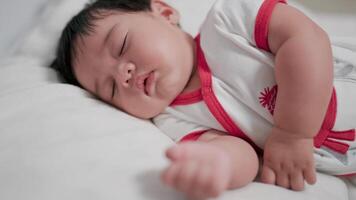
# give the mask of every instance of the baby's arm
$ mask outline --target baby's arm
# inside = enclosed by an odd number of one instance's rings
[[[313,150],[313,138],[319,131],[326,113],[327,107],[331,97],[333,77],[333,68],[331,46],[327,35],[321,28],[299,11],[289,6],[282,4],[278,4],[274,9],[270,23],[268,40],[270,49],[275,55],[275,75],[278,86],[278,92],[276,100],[276,105],[274,113],[274,127],[270,136],[266,142],[264,156],[264,165],[261,179],[265,182],[279,185],[283,187],[299,190],[303,189],[305,180],[310,183],[314,183],[316,179],[315,175],[314,162],[312,154]]]
[[[243,140],[236,137],[230,136],[218,131],[212,130],[200,136],[198,142],[183,142],[167,150],[167,157],[171,160],[171,164],[162,174],[162,180],[167,184],[184,193],[189,197],[196,199],[204,199],[210,197],[216,197],[225,190],[231,188],[239,188],[253,181],[258,171],[258,158],[253,148]]]

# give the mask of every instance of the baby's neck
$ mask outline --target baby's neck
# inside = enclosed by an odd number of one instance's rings
[[[181,94],[183,94],[195,91],[201,87],[200,82],[197,63],[197,48],[195,40],[189,35],[189,39],[190,43],[193,48],[194,59],[194,63],[193,65],[191,74],[189,79],[186,85]]]
[[[182,94],[183,94],[195,91],[201,87],[200,82],[199,74],[198,72],[197,53],[197,49],[196,42],[192,36],[186,33],[186,37],[187,37],[190,44],[192,48],[193,58],[193,64],[190,76],[188,81],[185,87],[181,93]]]
[[[183,90],[182,93],[183,94],[195,91],[201,87],[199,75],[198,71],[197,66],[193,66],[195,67],[193,68],[191,76],[187,84]]]

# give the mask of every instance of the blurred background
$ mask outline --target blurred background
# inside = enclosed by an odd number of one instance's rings
[[[17,46],[36,23],[36,17],[37,19],[48,2],[53,0],[0,0],[0,58],[10,55]],[[330,32],[336,32],[333,30],[339,30],[333,35],[344,36],[348,36],[356,31],[356,18],[354,13],[356,13],[356,0],[289,0],[288,2],[293,5],[297,5],[301,8],[308,12],[311,10],[317,20],[320,21],[321,25]],[[206,0],[207,3],[198,7],[194,7],[185,8],[190,5],[184,0],[165,0],[168,2],[175,5],[177,8],[188,12],[193,9],[195,11],[189,13],[195,13],[196,17],[193,24],[191,19],[184,19],[188,17],[182,13],[183,23],[183,27],[190,31],[193,35],[197,33],[198,24],[203,18],[206,12],[199,12],[204,10],[215,0]]]

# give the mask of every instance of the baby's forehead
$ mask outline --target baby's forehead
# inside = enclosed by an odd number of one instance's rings
[[[84,63],[88,64],[95,60],[96,56],[101,54],[105,46],[105,44],[111,31],[112,31],[114,27],[120,27],[117,25],[122,23],[117,16],[123,14],[122,12],[114,11],[102,11],[93,18],[88,24],[88,29],[85,34],[81,34],[76,37],[73,42],[73,57],[72,61],[74,66],[81,65]]]
[[[135,17],[146,17],[150,18],[152,16],[147,12],[129,12],[114,10],[102,10],[92,13],[93,17],[88,23],[88,31],[84,34],[78,35],[73,42],[74,57],[73,62],[83,59],[83,57],[91,56],[100,53],[101,48],[107,39],[111,31],[114,30],[115,33],[125,30],[126,25],[128,26],[133,21]]]
[[[88,29],[87,34],[83,34],[74,41],[76,43],[82,43],[86,44],[88,40],[92,40],[96,38],[101,38],[106,37],[109,33],[109,32],[114,26],[116,31],[120,31],[121,28],[124,28],[125,24],[129,24],[134,20],[135,16],[145,17],[149,18],[152,16],[147,13],[149,12],[128,12],[116,10],[101,10],[96,12],[93,14],[93,18],[88,22]]]
[[[110,13],[106,12],[98,18],[93,19],[92,21],[88,23],[87,31],[83,34],[78,35],[73,42],[74,42],[74,46],[77,47],[77,50],[82,51],[85,49],[90,48],[88,49],[94,48],[99,45],[100,41],[101,43],[105,38],[108,33],[108,29],[109,31],[118,22],[113,19],[113,15],[110,11]]]

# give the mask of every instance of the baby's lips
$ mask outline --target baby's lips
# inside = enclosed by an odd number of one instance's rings
[[[154,83],[156,79],[155,73],[154,72],[150,72],[146,80],[145,81],[144,86],[145,84],[145,93],[150,96],[153,94],[153,87],[155,86],[152,86],[156,83]]]
[[[138,89],[143,90],[144,90],[145,85],[144,84],[145,80],[148,76],[150,74],[145,74],[138,76],[135,80],[135,84]]]

